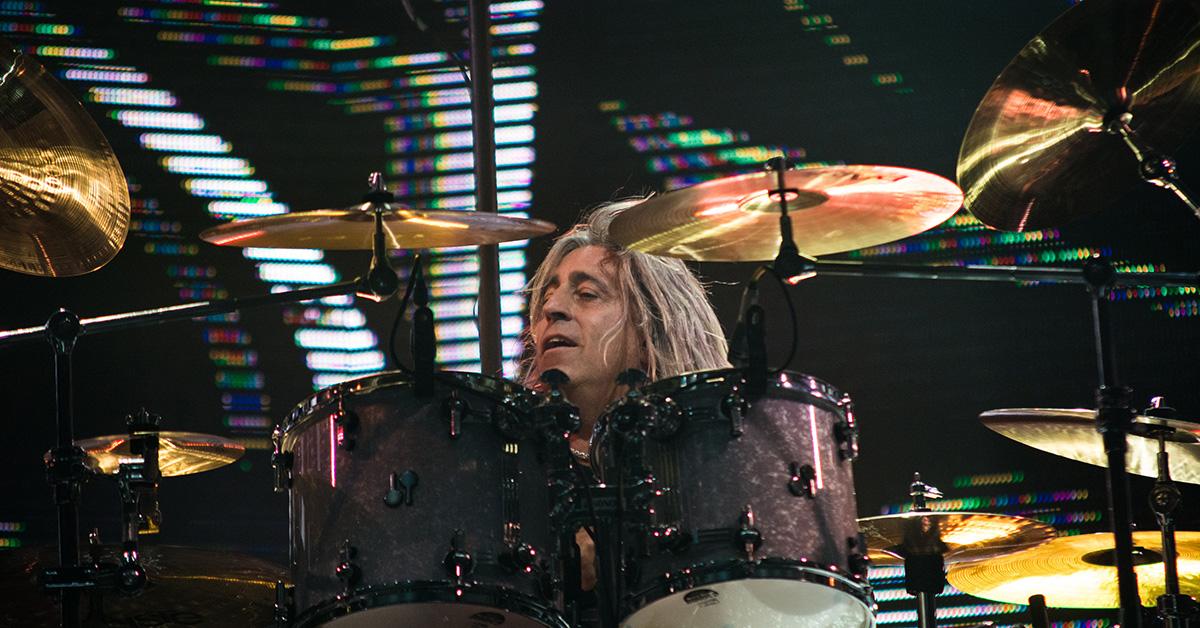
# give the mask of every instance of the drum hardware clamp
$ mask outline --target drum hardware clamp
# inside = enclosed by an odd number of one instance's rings
[[[352,595],[361,579],[361,568],[353,561],[357,554],[357,548],[347,539],[343,541],[339,554],[340,563],[335,567],[335,573],[338,579],[342,580],[343,584],[343,594],[346,596]]]

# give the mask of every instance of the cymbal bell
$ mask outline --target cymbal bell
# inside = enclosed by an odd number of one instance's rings
[[[157,431],[159,441],[158,456],[158,465],[163,478],[198,473],[222,467],[238,460],[244,453],[244,448],[241,444],[223,437],[207,434],[187,432]],[[130,434],[117,434],[74,441],[76,445],[83,449],[89,458],[88,464],[104,475],[112,475],[118,473],[121,463],[141,457],[132,453]],[[134,432],[134,436],[147,435],[153,432]]]
[[[31,275],[52,277],[81,275],[102,267],[116,255],[126,239],[130,215],[130,200],[125,176],[107,140],[76,98],[57,82],[39,62],[0,39],[0,67],[6,68],[0,84],[0,268]]]
[[[1041,544],[1055,537],[1056,533],[1052,526],[1035,520],[1022,517],[990,513],[951,511],[912,511],[896,514],[862,518],[858,522],[867,544],[871,563],[875,565],[902,565],[907,554],[942,554],[946,563],[965,562],[992,558]]]
[[[1105,131],[1123,113],[1130,115],[1129,126],[1141,142],[1160,151],[1175,151],[1200,121],[1200,3],[1193,1],[1163,2],[1159,0],[1090,0],[1075,4],[1026,45],[993,82],[976,111],[963,138],[956,171],[968,210],[988,226],[1015,232],[1060,225],[1106,207],[1123,191],[1141,181],[1138,161],[1119,135]]]
[[[1114,542],[1110,532],[1056,538],[1041,545],[986,561],[952,565],[948,569],[947,580],[958,589],[981,598],[1015,604],[1027,604],[1031,594],[1045,595],[1047,606],[1063,608],[1119,608],[1117,573],[1114,563]],[[1153,607],[1165,590],[1161,537],[1158,531],[1133,532],[1134,562],[1140,598],[1143,605]],[[1193,596],[1200,594],[1200,532],[1175,532],[1180,593]]]
[[[311,248],[331,250],[372,250],[375,229],[374,214],[368,202],[359,205],[340,209],[321,209],[242,220],[213,227],[201,233],[200,238],[213,244],[244,247],[289,248]],[[551,233],[556,226],[546,221],[483,212],[440,210],[417,210],[398,203],[385,203],[386,210],[382,215],[387,249],[421,249],[490,244],[530,238]]]
[[[1108,465],[1101,435],[1096,430],[1096,411],[1087,409],[1011,408],[986,411],[979,416],[986,427],[1004,436],[1043,451],[1101,467]],[[1159,446],[1156,434],[1162,433],[1165,438],[1171,476],[1177,482],[1200,484],[1200,423],[1149,416],[1136,415],[1127,440],[1127,468],[1129,473],[1151,477],[1157,477],[1157,455]]]
[[[784,175],[795,242],[801,254],[816,256],[837,253],[885,243],[920,233],[942,223],[961,207],[962,193],[953,182],[928,172],[888,166],[851,165],[789,170]],[[617,242],[635,251],[698,261],[767,261],[775,258],[780,247],[779,204],[768,191],[777,189],[776,174],[763,172],[716,179],[650,198],[625,210],[613,220],[608,233]]]

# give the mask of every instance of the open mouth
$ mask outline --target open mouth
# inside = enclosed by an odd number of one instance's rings
[[[573,340],[572,340],[564,336],[551,336],[545,339],[542,344],[542,351],[548,351],[553,349],[578,346]]]

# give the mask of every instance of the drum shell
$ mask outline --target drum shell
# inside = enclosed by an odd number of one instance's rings
[[[317,393],[296,408],[284,424],[282,450],[290,454],[290,565],[295,585],[295,608],[301,612],[347,594],[344,582],[337,574],[346,541],[354,548],[350,561],[358,571],[356,591],[411,581],[454,583],[444,562],[456,530],[463,531],[463,548],[471,555],[475,568],[466,580],[544,601],[545,597],[538,568],[527,574],[502,562],[513,538],[534,547],[542,565],[552,565],[546,481],[537,446],[530,438],[521,436],[533,401],[532,393],[510,382],[468,373],[439,373],[433,397],[417,398],[408,377],[393,373],[354,380]],[[389,507],[384,500],[392,473],[402,476],[410,470],[418,479],[411,502]],[[451,437],[450,403],[462,403],[457,437]],[[496,424],[500,422],[516,426],[504,435]]]
[[[737,540],[737,531],[747,522],[746,509],[753,511],[753,527],[761,533],[761,544],[754,552],[754,559],[772,557],[842,574],[857,581],[851,567],[865,565],[854,554],[866,554],[860,545],[851,458],[857,450],[849,396],[811,376],[787,372],[769,378],[766,393],[757,398],[746,397],[743,373],[735,369],[694,373],[653,383],[642,391],[664,413],[677,413],[679,430],[667,436],[649,434],[638,449],[658,486],[668,492],[652,501],[651,530],[682,535],[675,543],[627,537],[627,542],[646,549],[636,560],[630,590],[637,606],[667,592],[654,590],[674,575],[705,565],[751,560],[743,544]],[[607,417],[601,419],[593,452],[605,482],[614,482],[614,437]],[[815,492],[809,496],[804,468],[811,468]],[[735,416],[737,407],[744,409],[740,420]]]

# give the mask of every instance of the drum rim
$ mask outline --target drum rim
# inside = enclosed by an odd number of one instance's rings
[[[396,387],[409,387],[414,384],[411,374],[400,371],[387,371],[361,377],[331,385],[311,394],[295,405],[280,422],[280,428],[284,438],[304,429],[319,410],[344,399],[374,392],[381,389]],[[510,380],[473,372],[459,371],[436,371],[433,376],[440,383],[471,390],[504,405],[515,406],[523,410],[531,408],[537,393]]]
[[[477,583],[460,586],[446,581],[410,580],[387,584],[362,587],[351,594],[321,601],[302,612],[292,625],[296,628],[314,627],[365,610],[410,604],[468,604],[510,612],[539,622],[551,628],[570,628],[569,624],[553,606],[532,596],[501,586]],[[388,600],[398,595],[411,596],[415,595],[416,599],[399,602]]]
[[[829,405],[831,410],[843,411],[853,403],[851,397],[839,388],[820,378],[797,371],[785,370],[778,373],[767,373],[767,389],[783,390],[793,393],[798,393],[806,397]],[[746,368],[731,367],[720,369],[694,371],[658,380],[647,384],[642,390],[644,394],[650,395],[671,396],[718,380],[733,379],[744,383]]]
[[[825,586],[850,595],[870,612],[876,606],[869,583],[849,578],[834,568],[820,567],[801,560],[768,557],[751,561],[740,559],[707,562],[677,569],[672,572],[657,577],[654,583],[629,596],[623,620],[654,603],[680,593],[708,586],[744,580],[778,579],[802,581]]]

